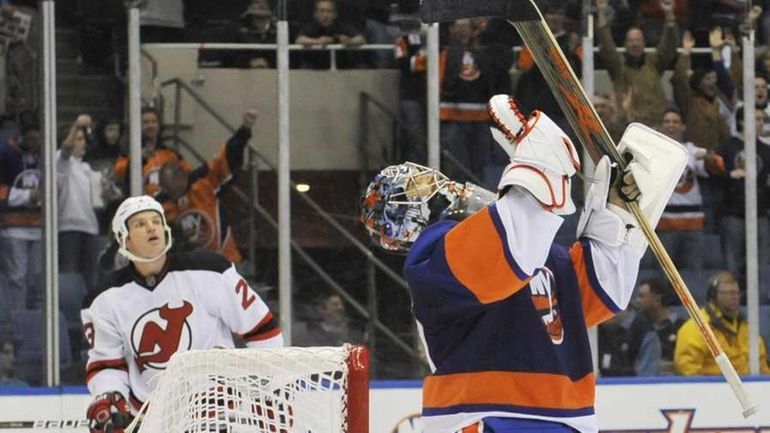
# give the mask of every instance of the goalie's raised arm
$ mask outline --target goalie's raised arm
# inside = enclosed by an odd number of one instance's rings
[[[605,155],[597,164],[593,175],[594,181],[586,197],[585,207],[578,224],[577,235],[580,240],[573,247],[570,253],[577,275],[587,275],[579,282],[587,326],[599,324],[627,306],[634,288],[640,260],[647,247],[647,241],[627,207],[627,203],[639,202],[651,224],[656,224],[687,162],[687,153],[680,144],[642,125],[634,124],[629,127],[621,140],[620,151],[629,161],[626,170],[622,172]]]

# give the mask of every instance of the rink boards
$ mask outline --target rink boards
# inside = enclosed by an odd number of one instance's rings
[[[652,379],[604,380],[598,385],[596,406],[601,432],[706,433],[770,433],[770,378],[749,378],[745,380],[748,391],[762,407],[759,412],[748,420],[743,419],[740,409],[727,384],[715,378],[676,379]],[[42,431],[87,432],[83,416],[90,399],[85,389],[80,387],[57,388],[0,388],[0,433]],[[370,433],[419,433],[421,423],[419,417],[421,394],[420,381],[384,381],[372,383],[370,397]]]

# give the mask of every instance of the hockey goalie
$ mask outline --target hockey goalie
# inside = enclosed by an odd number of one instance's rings
[[[578,153],[570,138],[546,115],[538,111],[524,113],[508,95],[497,95],[488,102],[494,138],[512,157],[500,180],[496,196],[474,185],[454,183],[438,171],[410,163],[385,168],[376,176],[361,199],[361,218],[372,239],[385,250],[407,254],[405,271],[414,303],[413,309],[432,369],[423,386],[423,432],[428,433],[465,432],[598,432],[594,411],[595,385],[587,329],[605,321],[627,306],[647,242],[626,208],[626,202],[638,201],[654,227],[685,165],[686,154],[679,144],[641,125],[630,125],[618,149],[632,159],[626,171],[618,172],[606,156],[598,162],[578,225],[577,240],[569,249],[552,241],[565,216],[576,211],[571,198],[571,178],[581,169]]]

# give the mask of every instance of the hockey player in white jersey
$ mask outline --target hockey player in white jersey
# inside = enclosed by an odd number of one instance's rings
[[[85,300],[81,314],[85,335],[89,345],[86,383],[94,399],[87,411],[91,432],[122,431],[149,396],[155,383],[153,377],[164,370],[174,353],[193,349],[234,348],[233,334],[237,335],[250,347],[279,347],[284,345],[280,327],[266,305],[239,274],[231,263],[218,254],[203,252],[168,254],[172,244],[171,232],[166,222],[162,206],[148,195],[127,198],[119,207],[112,222],[112,228],[119,246],[119,252],[130,260],[130,264],[114,273],[103,288]]]
[[[484,197],[475,186],[454,183],[435,170],[409,163],[385,168],[370,184],[361,202],[362,220],[372,239],[384,249],[407,254],[404,270],[413,300],[413,309],[432,371],[423,383],[423,433],[477,432],[490,433],[536,432],[543,433],[598,432],[594,412],[594,379],[587,329],[606,320],[627,306],[647,243],[624,204],[637,199],[654,227],[684,167],[685,157],[680,145],[642,126],[629,127],[619,150],[633,154],[629,170],[611,182],[612,167],[607,156],[599,160],[578,226],[578,241],[568,248],[552,242],[564,216],[576,211],[570,196],[571,179],[580,169],[577,150],[565,133],[542,112],[522,113],[513,99],[501,94],[490,100],[489,111],[494,124],[493,135],[512,158],[499,183],[498,197],[482,208],[471,197]]]

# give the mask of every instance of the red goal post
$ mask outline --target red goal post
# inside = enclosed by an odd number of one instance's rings
[[[344,345],[340,347],[293,347],[274,349],[218,349],[180,352],[173,357],[167,369],[160,377],[138,426],[139,432],[264,432],[287,433],[301,432],[328,433],[369,433],[369,352],[364,346]]]

